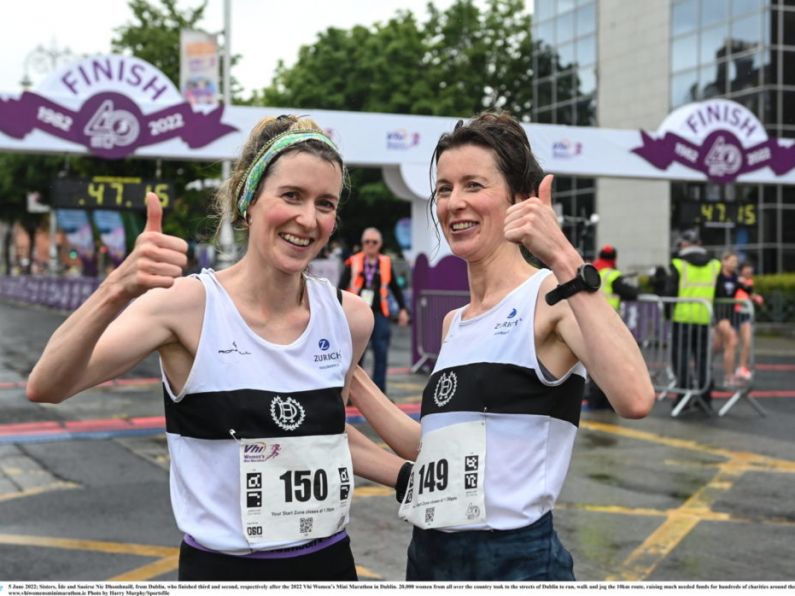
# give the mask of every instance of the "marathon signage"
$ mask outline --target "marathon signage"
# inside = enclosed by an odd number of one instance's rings
[[[116,159],[127,157],[140,148],[179,138],[191,149],[203,147],[228,134],[237,131],[236,127],[221,122],[225,106],[196,110],[184,100],[172,82],[154,66],[134,57],[110,55],[91,57],[65,67],[50,76],[36,92],[25,92],[17,99],[0,99],[0,132],[16,139],[24,139],[35,130],[84,146],[88,152],[101,158]]]
[[[385,180],[392,192],[404,199],[424,201],[431,195],[428,174],[431,157],[440,135],[451,132],[460,118],[302,109],[279,107],[189,105],[162,72],[136,57],[111,55],[83,59],[54,73],[33,92],[0,95],[0,151],[93,155],[114,159],[134,155],[139,158],[190,159],[209,161],[236,159],[250,131],[263,117],[300,112],[315,120],[334,139],[349,167],[383,167]],[[529,123],[523,125],[542,169],[561,176],[574,176],[777,184],[795,184],[795,139],[770,139],[756,116],[740,104],[723,98],[683,106],[666,117],[656,132]]]
[[[638,155],[660,170],[666,170],[674,161],[702,173],[713,183],[732,183],[741,175],[767,167],[778,176],[785,174],[795,167],[795,147],[780,145],[777,140],[768,138],[763,126],[752,112],[740,104],[725,99],[717,99],[685,106],[669,115],[662,123],[655,138],[641,130],[642,146],[633,148],[632,152]]]

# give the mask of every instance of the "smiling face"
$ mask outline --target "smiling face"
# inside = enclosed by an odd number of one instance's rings
[[[510,190],[497,165],[492,151],[476,145],[464,145],[444,151],[438,159],[437,168],[437,179],[434,196],[439,224],[453,254],[469,261],[484,257],[505,242],[504,233],[505,214],[510,202]]]
[[[260,193],[250,207],[249,250],[285,273],[297,273],[303,271],[327,243],[334,229],[342,184],[342,173],[339,165],[306,152],[296,151],[280,156],[268,171]]]

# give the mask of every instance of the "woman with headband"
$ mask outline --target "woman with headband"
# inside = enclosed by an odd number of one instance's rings
[[[393,486],[403,461],[379,448],[345,422],[344,400],[351,368],[361,357],[374,324],[370,308],[356,296],[339,293],[327,280],[305,275],[305,269],[333,234],[346,171],[335,144],[309,119],[284,116],[264,119],[254,128],[232,175],[218,193],[219,210],[249,232],[246,256],[228,269],[181,278],[188,246],[183,239],[162,234],[162,212],[157,195],[147,195],[147,225],[127,259],[107,277],[95,293],[55,331],[28,380],[27,395],[31,401],[56,403],[129,370],[153,351],[159,352],[163,379],[167,437],[171,462],[171,502],[178,526],[185,536],[180,549],[179,579],[194,581],[356,580],[357,576],[346,529],[353,492],[353,473]]]

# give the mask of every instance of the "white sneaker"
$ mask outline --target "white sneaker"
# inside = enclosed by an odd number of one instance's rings
[[[752,378],[752,374],[750,370],[746,367],[738,367],[735,372],[735,378],[746,381],[750,380]]]

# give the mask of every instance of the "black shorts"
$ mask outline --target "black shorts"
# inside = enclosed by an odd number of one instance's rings
[[[265,559],[242,557],[206,551],[192,547],[183,541],[180,547],[179,568],[178,577],[181,581],[357,581],[358,578],[348,536],[344,539],[319,551],[304,555],[289,558]]]

